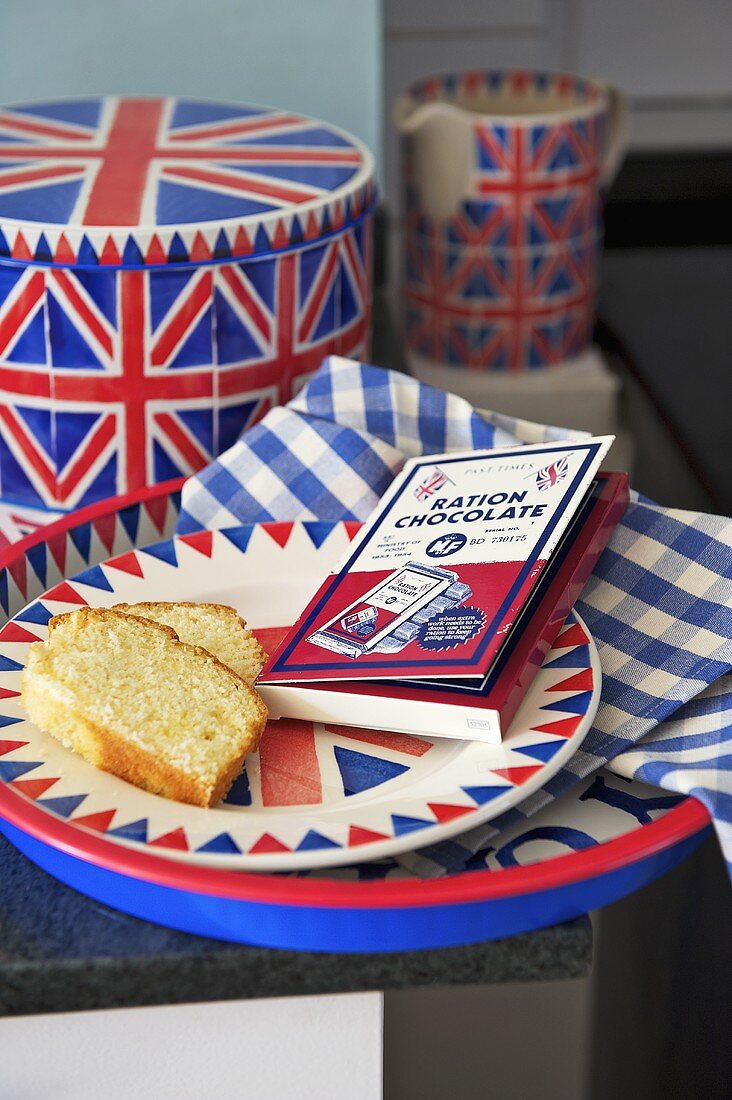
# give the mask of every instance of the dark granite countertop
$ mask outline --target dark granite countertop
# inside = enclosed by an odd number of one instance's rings
[[[237,945],[173,931],[109,909],[64,886],[39,869],[0,836],[0,1016],[118,1007],[406,988],[433,985],[481,984],[520,980],[544,980],[585,976],[590,970],[592,954],[592,928],[587,918],[512,938],[447,949],[354,955],[287,951]]]

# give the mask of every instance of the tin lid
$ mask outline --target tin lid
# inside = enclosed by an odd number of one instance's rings
[[[78,266],[139,266],[236,258],[283,249],[322,237],[358,219],[373,202],[373,156],[361,142],[341,130],[301,115],[275,109],[186,99],[110,97],[66,100],[0,108],[0,258]]]

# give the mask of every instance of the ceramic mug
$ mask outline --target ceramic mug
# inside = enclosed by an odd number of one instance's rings
[[[421,362],[490,371],[515,371],[548,367],[575,358],[589,345],[592,331],[602,237],[602,196],[620,164],[625,146],[626,105],[616,89],[570,75],[512,72],[466,72],[427,78],[410,88],[397,103],[394,121],[403,138],[405,169],[405,257],[404,320],[407,345],[416,374]]]

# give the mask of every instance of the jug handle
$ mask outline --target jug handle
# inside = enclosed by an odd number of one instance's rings
[[[628,144],[629,120],[629,112],[627,99],[616,87],[606,84],[601,84],[608,100],[608,125],[606,147],[600,179],[601,183],[607,190],[615,177],[625,156]]]

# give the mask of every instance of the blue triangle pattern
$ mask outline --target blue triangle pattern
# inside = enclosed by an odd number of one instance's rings
[[[37,242],[34,254],[34,258],[39,261],[43,261],[47,262],[52,260],[53,256],[45,234],[41,233]]]
[[[497,293],[496,287],[488,280],[486,273],[483,269],[478,268],[474,270],[464,284],[463,289],[463,293],[466,298],[495,298]]]
[[[498,206],[497,202],[491,201],[480,202],[473,200],[467,200],[461,204],[462,211],[466,217],[475,228],[479,229],[495,212]]]
[[[316,280],[328,246],[322,245],[304,250],[298,260],[299,272],[300,276],[299,281],[298,303],[299,309],[303,307]]]
[[[575,167],[578,162],[578,155],[574,150],[568,141],[565,138],[558,143],[547,164],[547,168],[551,172],[555,171],[561,168],[570,168]]]
[[[16,724],[22,722],[24,719],[20,717],[13,717],[4,715],[0,715],[0,728],[2,728]]]
[[[0,653],[0,672],[20,671],[25,667],[17,662],[16,662],[5,656]]]
[[[16,406],[16,411],[29,427],[42,446],[48,456],[52,459],[54,454],[53,431],[53,417],[50,410],[38,409],[20,406]]]
[[[570,276],[566,267],[562,266],[555,274],[545,289],[544,293],[549,297],[571,291],[575,285],[574,281]]]
[[[79,582],[98,589],[113,592],[114,588],[99,565],[95,565],[83,572],[76,575],[75,580]]]
[[[161,482],[181,477],[186,471],[178,468],[168,454],[162,447],[157,440],[153,440],[154,477],[156,482]]]
[[[80,178],[76,180],[3,193],[0,203],[0,214],[6,218],[24,221],[44,221],[48,223],[66,224],[69,220],[81,189],[82,182]]]
[[[41,766],[42,761],[29,762],[23,761],[4,761],[0,760],[0,780],[4,782],[8,783],[33,770]]]
[[[218,234],[215,242],[213,254],[215,258],[220,258],[229,257],[231,254],[231,248],[227,236],[223,229],[218,232]]]
[[[176,231],[172,237],[168,252],[168,259],[172,262],[186,262],[189,258],[188,251],[180,234]]]
[[[542,142],[547,132],[547,126],[543,125],[538,125],[530,127],[530,145],[532,153],[535,152],[540,143]]]
[[[261,145],[297,145],[353,148],[353,144],[326,127],[313,127],[304,130],[293,127],[293,132],[280,131],[269,136],[254,138],[248,137],[234,144]]]
[[[533,759],[545,762],[551,760],[556,753],[566,741],[562,738],[555,741],[549,741],[540,743],[530,746],[514,748],[514,751],[518,752]]]
[[[113,271],[77,271],[75,276],[93,300],[95,304],[109,322],[116,327],[117,323],[117,301],[118,293],[117,272]]]
[[[140,508],[139,503],[125,508],[118,513],[119,519],[133,546],[136,545],[137,535],[139,526]]]
[[[275,278],[277,261],[273,259],[258,259],[250,262],[246,262],[241,265],[242,272],[251,283],[271,312],[275,310]]]
[[[546,234],[542,226],[533,218],[528,218],[527,221],[529,234],[528,239],[529,245],[541,245],[546,243]]]
[[[297,851],[322,849],[329,848],[339,848],[343,846],[313,830],[310,830],[305,836],[297,847]]]
[[[42,543],[33,547],[26,551],[26,558],[36,574],[42,585],[46,586],[47,568],[47,555],[46,544]]]
[[[220,454],[234,444],[250,420],[258,403],[258,398],[236,405],[226,405],[219,408],[218,417],[218,453]]]
[[[177,414],[182,422],[186,425],[194,436],[211,455],[214,451],[213,434],[213,409],[202,409],[198,410],[177,410]]]
[[[465,793],[479,805],[483,805],[507,791],[514,788],[509,785],[494,786],[474,786],[461,788]]]
[[[342,279],[341,290],[341,306],[340,325],[345,326],[355,318],[359,312],[359,304],[347,270],[344,265],[341,274]]]
[[[80,508],[87,504],[95,503],[114,496],[118,492],[117,471],[117,454],[113,453],[106,464],[78,500],[77,505]]]
[[[91,413],[78,412],[68,413],[57,412],[55,418],[56,439],[55,443],[56,459],[58,468],[61,472],[82,443],[98,422],[102,414],[97,412]]]
[[[303,526],[305,530],[316,549],[321,546],[332,532],[334,527],[333,523],[323,522],[316,522],[304,522]]]
[[[183,221],[192,223],[201,221],[224,220],[270,211],[276,204],[253,200],[244,195],[238,196],[196,188],[164,180],[159,183],[156,213],[158,225],[168,225]],[[169,256],[171,260],[188,259],[187,253],[179,256],[178,251],[171,246]]]
[[[298,216],[295,214],[292,219],[290,226],[290,240],[291,244],[297,244],[302,242],[304,234],[301,222]],[[347,218],[350,218],[350,200],[347,204]]]
[[[52,101],[17,106],[13,106],[13,113],[20,113],[45,120],[53,119],[59,122],[68,122],[73,124],[91,127],[97,127],[100,115],[102,100],[99,98],[75,99]]]
[[[540,709],[544,711],[560,711],[569,714],[582,714],[586,713],[593,696],[593,691],[587,691],[575,695],[569,698],[562,700],[556,700],[548,704],[543,705]]]
[[[107,835],[119,836],[121,838],[141,843],[147,843],[148,835],[148,823],[147,819],[140,819],[107,831]]]
[[[391,815],[391,819],[393,828],[394,835],[397,836],[416,831],[435,824],[434,820],[422,819],[400,815]]]
[[[27,622],[40,625],[46,625],[53,616],[53,613],[41,602],[37,601],[26,608],[15,617],[18,621]]]
[[[12,362],[39,364],[45,364],[47,360],[45,343],[46,341],[43,309],[39,307],[33,317],[12,347],[10,351],[6,353],[6,358]]]
[[[340,273],[337,273],[334,280],[321,313],[315,330],[312,339],[318,340],[330,334],[336,326],[336,320],[338,313],[340,277]]]
[[[177,270],[170,268],[162,272],[152,272],[150,276],[150,319],[154,332],[158,329],[173,306],[192,278],[191,270]]]
[[[147,554],[176,567],[178,565],[174,540],[171,539],[148,547],[142,548],[142,552]]]
[[[569,668],[584,669],[590,666],[590,656],[589,645],[582,645],[568,651],[549,663],[544,664],[544,669],[561,668]]]
[[[544,264],[546,258],[543,253],[539,253],[529,257],[529,273],[532,278],[536,278]]]
[[[357,166],[348,166],[328,164],[311,165],[299,164],[293,166],[281,165],[267,165],[260,168],[250,162],[243,165],[229,165],[230,168],[269,179],[280,179],[313,186],[323,191],[331,191],[341,186],[354,176],[358,170]]]
[[[182,99],[175,102],[170,125],[172,129],[184,126],[196,125],[248,117],[252,115],[261,115],[265,117],[269,112],[258,107],[237,106],[199,100],[186,100]]]
[[[218,352],[218,362],[224,364],[261,358],[262,349],[221,292],[217,289],[214,296],[216,324],[216,340]]]
[[[253,528],[251,525],[244,525],[240,527],[222,529],[221,533],[235,546],[243,553],[245,552],[252,536]]]
[[[334,745],[334,753],[344,786],[344,791],[347,796],[353,795],[380,785],[385,782],[398,776],[409,770],[407,766]]]
[[[138,245],[131,236],[126,241],[123,251],[122,258],[122,262],[125,267],[130,266],[141,266],[144,262],[144,258]]]
[[[561,222],[565,219],[572,201],[570,198],[548,198],[543,200],[539,203],[540,208],[553,223],[558,227]]]
[[[63,796],[54,798],[38,800],[38,804],[58,815],[64,817],[69,817],[88,796],[85,794],[74,796]]]
[[[77,256],[77,265],[86,267],[98,265],[98,258],[90,239],[85,235],[82,239]]]
[[[37,489],[30,480],[26,471],[19,463],[8,447],[1,433],[0,435],[0,469],[2,473],[3,485],[6,491],[11,487],[16,498],[22,499],[25,504],[33,504],[43,508],[45,504]]]
[[[215,837],[195,850],[199,852],[207,852],[225,854],[240,854],[241,850],[230,835],[224,832]]]
[[[250,806],[252,801],[247,772],[243,770],[233,783],[225,799],[226,804],[242,806]]]
[[[90,523],[86,523],[70,530],[69,534],[72,542],[75,547],[84,561],[88,562],[90,557],[90,550],[92,529]]]
[[[93,352],[89,343],[84,339],[53,294],[49,293],[47,297],[47,307],[50,332],[52,361],[53,366],[79,370],[103,370],[103,365]]]

